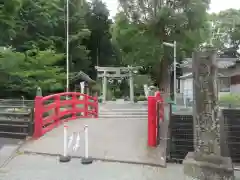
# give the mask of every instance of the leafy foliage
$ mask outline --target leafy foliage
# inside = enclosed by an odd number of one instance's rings
[[[231,9],[215,14],[207,14],[207,10],[209,5],[209,0],[192,0],[188,1],[178,0],[171,1],[157,0],[119,0],[120,5],[122,10],[116,15],[114,23],[109,17],[109,12],[105,4],[100,0],[93,0],[89,2],[86,0],[69,0],[69,52],[70,78],[81,71],[89,74],[92,78],[96,77],[95,66],[125,66],[130,65],[142,67],[140,73],[150,75],[156,84],[168,90],[171,83],[171,68],[173,57],[173,49],[163,45],[163,41],[171,43],[175,40],[177,43],[177,61],[181,62],[184,57],[190,57],[194,49],[197,48],[205,42],[211,42],[222,52],[222,56],[238,57],[238,52],[240,41],[240,11]],[[33,99],[37,86],[41,86],[43,90],[43,94],[47,94],[59,91],[64,91],[65,87],[66,57],[67,26],[66,9],[66,0],[4,0],[0,2],[0,28],[1,32],[0,37],[0,94],[8,96],[26,96]],[[71,85],[77,83],[72,80]],[[210,29],[211,24],[210,20],[214,26]]]
[[[30,50],[25,53],[15,52],[11,50],[6,50],[1,52],[0,60],[5,67],[2,66],[3,72],[7,78],[7,80],[2,78],[4,87],[7,88],[5,91],[19,93],[17,92],[27,93],[31,96],[34,96],[37,87],[39,86],[45,91],[52,92],[64,89],[63,88],[63,82],[65,78],[65,74],[62,68],[53,65],[64,57],[62,54],[57,54],[52,51],[42,51]]]
[[[232,93],[231,94],[227,94],[227,95],[220,96],[219,103],[224,106],[232,105],[235,106],[239,106],[240,102],[240,94]]]
[[[141,0],[133,1],[119,0],[123,11],[116,16],[116,23],[113,31],[115,36],[114,38],[118,45],[121,51],[122,59],[124,60],[123,64],[137,65],[144,66],[160,86],[168,88],[170,81],[170,75],[168,71],[173,59],[173,49],[168,47],[163,46],[163,42],[170,42],[177,41],[177,60],[180,61],[186,56],[191,55],[192,51],[205,41],[208,36],[209,32],[207,20],[207,10],[209,1],[205,0],[179,1],[181,0],[172,1],[152,0],[143,1]]]
[[[94,78],[96,75],[95,67],[96,65],[101,66],[113,66],[119,64],[116,57],[116,50],[114,46],[111,41],[111,34],[110,29],[112,24],[112,20],[110,19],[109,18],[109,12],[106,6],[102,1],[98,0],[93,0],[91,4],[91,8],[88,14],[87,15],[86,22],[88,26],[91,33],[90,37],[86,44],[88,49],[91,49],[89,55],[92,61],[90,74],[93,74]]]
[[[66,4],[66,0],[3,0],[0,9],[0,27],[1,31],[0,40],[1,52],[0,50],[1,60],[0,64],[1,72],[1,94],[12,96],[27,96],[32,99],[35,94],[37,86],[40,86],[45,94],[58,91],[64,91],[66,78],[65,74],[66,70],[66,47],[67,33]],[[97,45],[101,53],[100,60],[103,65],[107,59],[108,63],[105,64],[110,64],[114,61],[112,47],[109,30],[111,22],[108,18],[108,11],[105,6],[101,1],[96,1],[91,4],[83,0],[69,0],[69,55],[70,75],[83,71],[90,74],[90,76],[94,75],[93,71],[96,64],[96,58],[94,54],[96,51],[96,43],[100,37],[102,43]],[[100,16],[101,23],[95,18]]]
[[[224,55],[230,57],[238,57],[239,55],[238,51],[240,43],[240,10],[232,9],[227,9],[229,10],[219,12],[219,13],[215,14],[215,13],[210,15],[209,19],[211,20],[212,24],[212,28],[213,38],[212,42],[223,54]]]

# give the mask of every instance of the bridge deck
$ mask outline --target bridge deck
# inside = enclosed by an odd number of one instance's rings
[[[139,119],[122,119],[116,118],[117,119],[108,118],[104,119],[98,118],[100,119],[80,119],[71,121],[67,123],[69,127],[69,133],[74,132],[81,131],[86,123],[89,127],[89,155],[94,158],[99,159],[116,161],[120,161],[132,163],[139,163],[157,165],[164,165],[164,160],[160,158],[163,156],[162,149],[161,147],[153,148],[149,148],[147,145],[147,120]],[[59,154],[63,153],[63,125],[59,127],[46,134],[38,140],[31,140],[26,143],[21,149],[21,151],[36,153]],[[76,152],[70,152],[71,155],[80,157],[84,155],[84,141],[82,137],[80,145],[82,147]]]

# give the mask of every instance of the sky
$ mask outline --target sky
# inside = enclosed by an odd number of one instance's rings
[[[240,9],[240,0],[211,0],[210,11],[210,12],[214,12],[218,13],[217,12],[231,8]],[[103,2],[105,2],[107,6],[110,11],[111,18],[112,17],[114,17],[117,11],[118,5],[118,0],[103,0]]]

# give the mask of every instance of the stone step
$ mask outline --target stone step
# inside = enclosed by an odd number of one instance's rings
[[[138,119],[147,119],[148,116],[146,115],[131,115],[117,114],[107,114],[109,115],[105,114],[99,114],[99,118],[129,118],[133,119],[131,118]]]
[[[140,111],[136,112],[132,111],[127,112],[125,111],[126,112],[120,111],[101,111],[100,110],[99,115],[147,115],[148,113],[144,111]]]
[[[105,108],[101,108],[100,107],[99,112],[125,112],[123,113],[127,112],[125,113],[134,112],[146,112],[147,114],[148,110],[143,108],[141,109],[117,109]]]
[[[100,103],[99,107],[102,108],[100,107],[107,108],[119,108],[123,109],[121,108],[126,109],[128,108],[133,109],[138,109],[147,108],[147,105],[139,105],[125,104],[107,104],[101,105]]]

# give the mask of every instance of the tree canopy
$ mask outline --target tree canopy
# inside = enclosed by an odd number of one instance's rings
[[[1,94],[18,97],[22,95],[33,98],[36,91],[36,87],[39,86],[43,89],[44,94],[61,91],[65,91],[66,77],[66,40],[67,34],[66,29],[67,25],[66,12],[66,0],[5,0],[1,2],[0,15],[0,25],[1,29],[0,42],[1,73],[3,75],[1,79]],[[110,26],[112,22],[109,18],[109,13],[106,7],[102,2],[97,0],[89,3],[84,0],[69,0],[69,69],[70,73],[75,74],[80,71],[83,71],[91,76],[95,76],[93,67],[97,65],[96,58],[98,58],[100,64],[110,65],[116,62],[113,48],[111,41]],[[97,56],[96,53],[97,48],[99,52]]]
[[[192,51],[206,43],[211,43],[218,48],[221,56],[238,57],[238,52],[240,41],[240,10],[233,9],[211,14],[207,12],[210,2],[209,0],[191,0],[187,1],[177,0],[172,1],[156,0],[119,0],[120,9],[113,20],[109,16],[109,11],[104,3],[100,0],[94,0],[90,2],[85,0],[69,0],[69,56],[70,74],[76,74],[81,71],[96,79],[95,66],[125,66],[130,65],[143,67],[139,73],[150,75],[154,83],[160,87],[168,89],[171,82],[173,54],[173,48],[165,46],[164,42],[172,43],[177,41],[177,60],[179,64],[186,57],[191,57]],[[2,0],[0,8],[0,52],[1,94],[8,97],[14,97],[25,96],[33,99],[36,87],[40,86],[45,94],[64,91],[66,82],[66,49],[67,31],[66,0]],[[71,85],[76,82],[70,81]],[[181,73],[180,68],[177,75]]]
[[[237,57],[239,56],[238,49],[239,51],[240,39],[240,10],[233,9],[229,9],[225,11],[221,11],[220,13],[216,14],[217,13],[211,14],[209,18],[212,23],[212,34],[213,32],[212,42],[221,52],[222,50],[223,55],[231,57]]]

